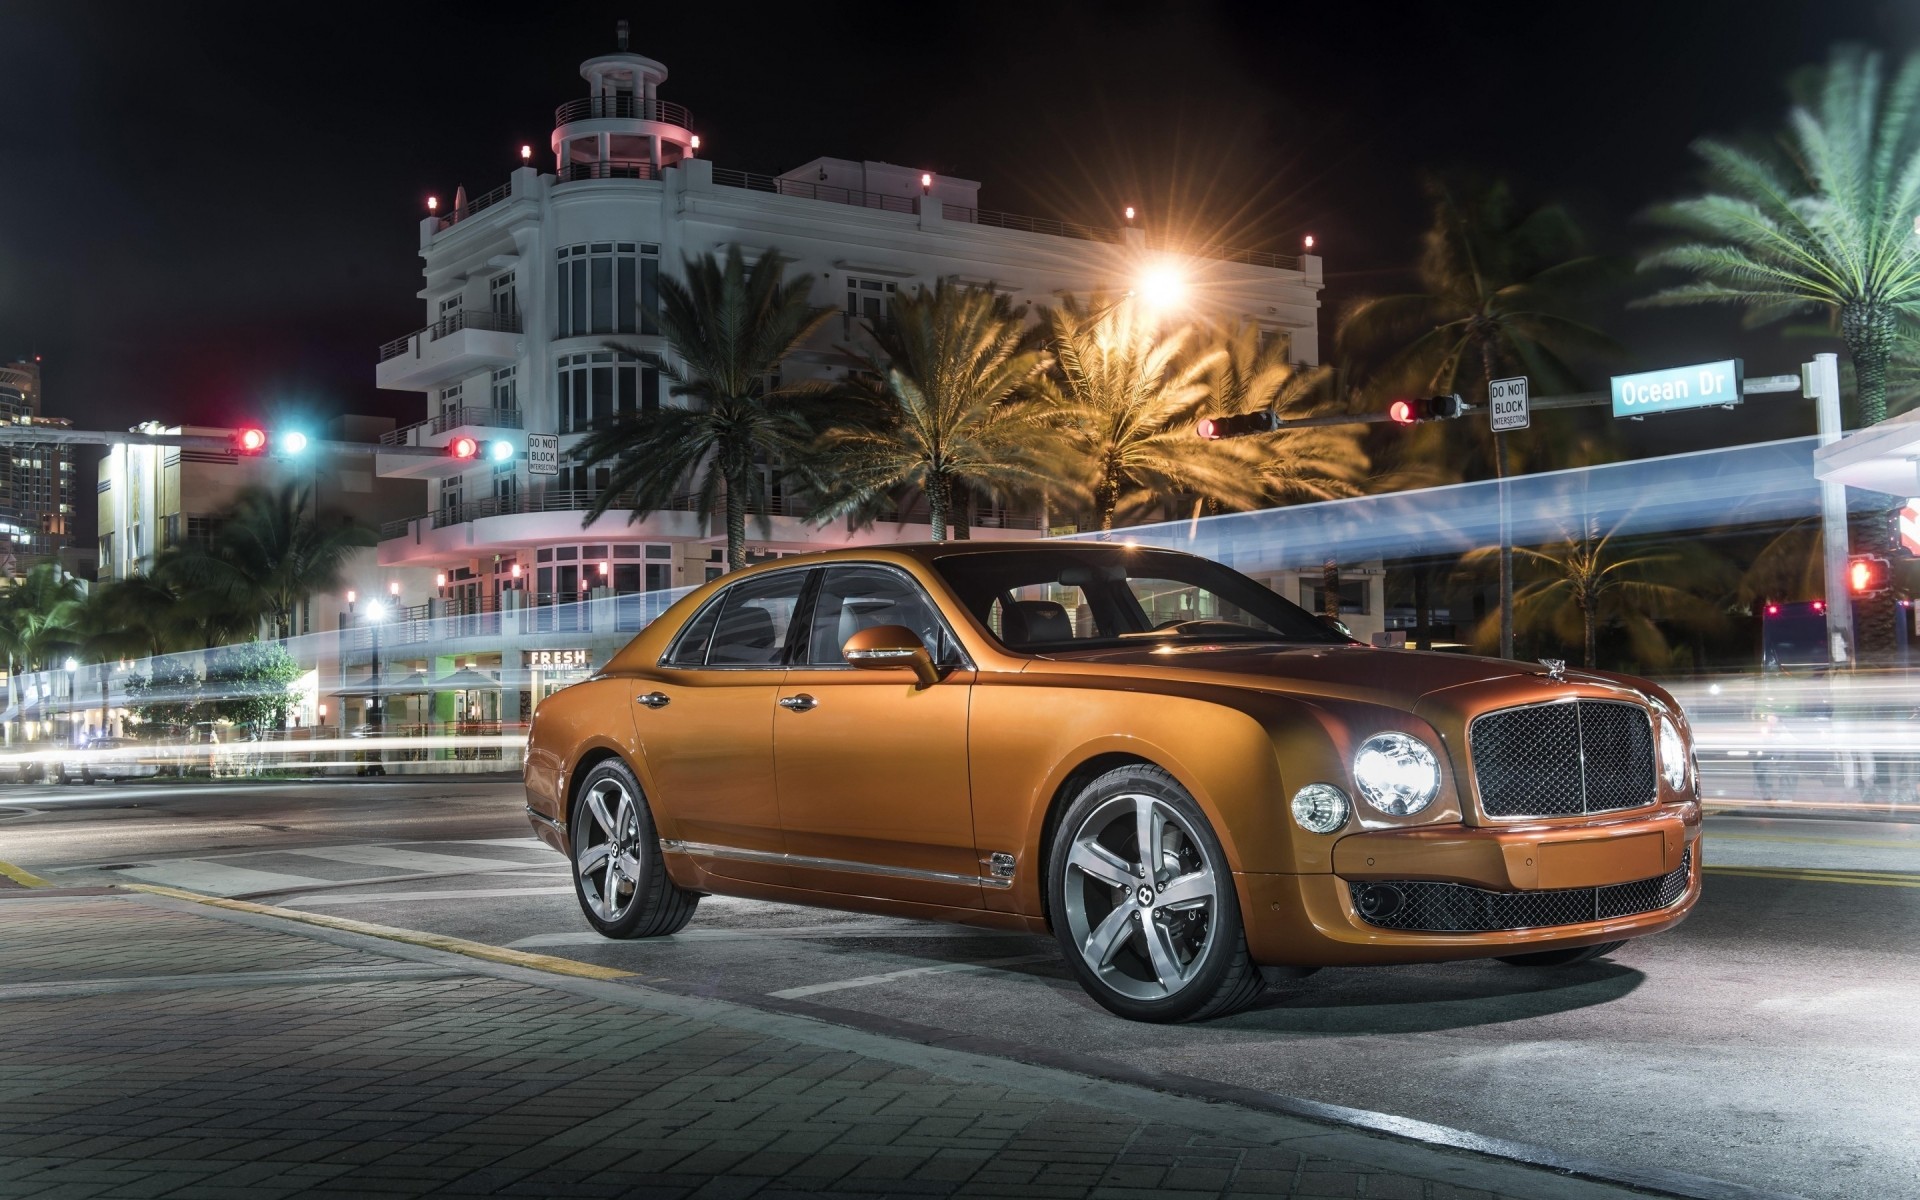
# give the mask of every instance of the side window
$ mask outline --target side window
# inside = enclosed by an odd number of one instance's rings
[[[724,595],[709,602],[680,633],[662,659],[662,665],[672,667],[697,668],[703,665],[722,604],[725,599]]]
[[[955,651],[939,616],[921,587],[894,571],[869,565],[828,568],[815,599],[809,631],[807,661],[810,666],[843,666],[842,646],[856,631],[880,625],[901,625],[915,631],[937,662],[948,662]]]
[[[715,626],[705,659],[707,666],[778,666],[784,662],[788,637],[794,615],[808,571],[801,570],[775,572],[765,576],[742,581],[727,590],[718,606]]]

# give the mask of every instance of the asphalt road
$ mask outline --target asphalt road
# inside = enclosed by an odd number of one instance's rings
[[[446,779],[304,784],[23,788],[0,792],[0,857],[62,884],[147,881],[614,965],[736,998],[780,997],[1418,1120],[1630,1167],[1674,1169],[1811,1197],[1920,1196],[1920,961],[1911,936],[1920,919],[1920,824],[1715,816],[1708,824],[1709,887],[1694,916],[1674,933],[1632,944],[1608,962],[1559,971],[1476,964],[1324,972],[1268,995],[1256,1009],[1212,1024],[1164,1027],[1123,1023],[1096,1007],[1070,979],[1051,939],[712,897],[683,934],[653,942],[609,943],[585,929],[562,860],[527,835],[517,783]]]

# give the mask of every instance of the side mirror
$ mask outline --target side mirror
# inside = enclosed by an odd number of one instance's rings
[[[861,630],[852,635],[843,646],[843,655],[847,663],[856,669],[881,670],[906,668],[913,672],[920,687],[927,687],[938,681],[939,676],[929,651],[912,630],[900,625],[880,625]]]
[[[1323,614],[1316,617],[1321,624],[1330,630],[1344,637],[1353,638],[1351,629],[1343,622],[1335,618]]]

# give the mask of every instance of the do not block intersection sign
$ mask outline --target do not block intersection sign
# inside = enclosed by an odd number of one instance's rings
[[[1526,429],[1530,426],[1529,377],[1522,376],[1491,381],[1489,387],[1489,410],[1491,430],[1501,432]]]

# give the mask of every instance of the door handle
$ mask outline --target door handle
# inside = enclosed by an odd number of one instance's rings
[[[808,711],[817,707],[819,702],[811,694],[802,693],[792,696],[780,698],[777,702],[780,706],[791,711],[800,712]]]
[[[666,707],[671,701],[671,697],[658,691],[654,691],[635,697],[636,703],[655,710]]]

